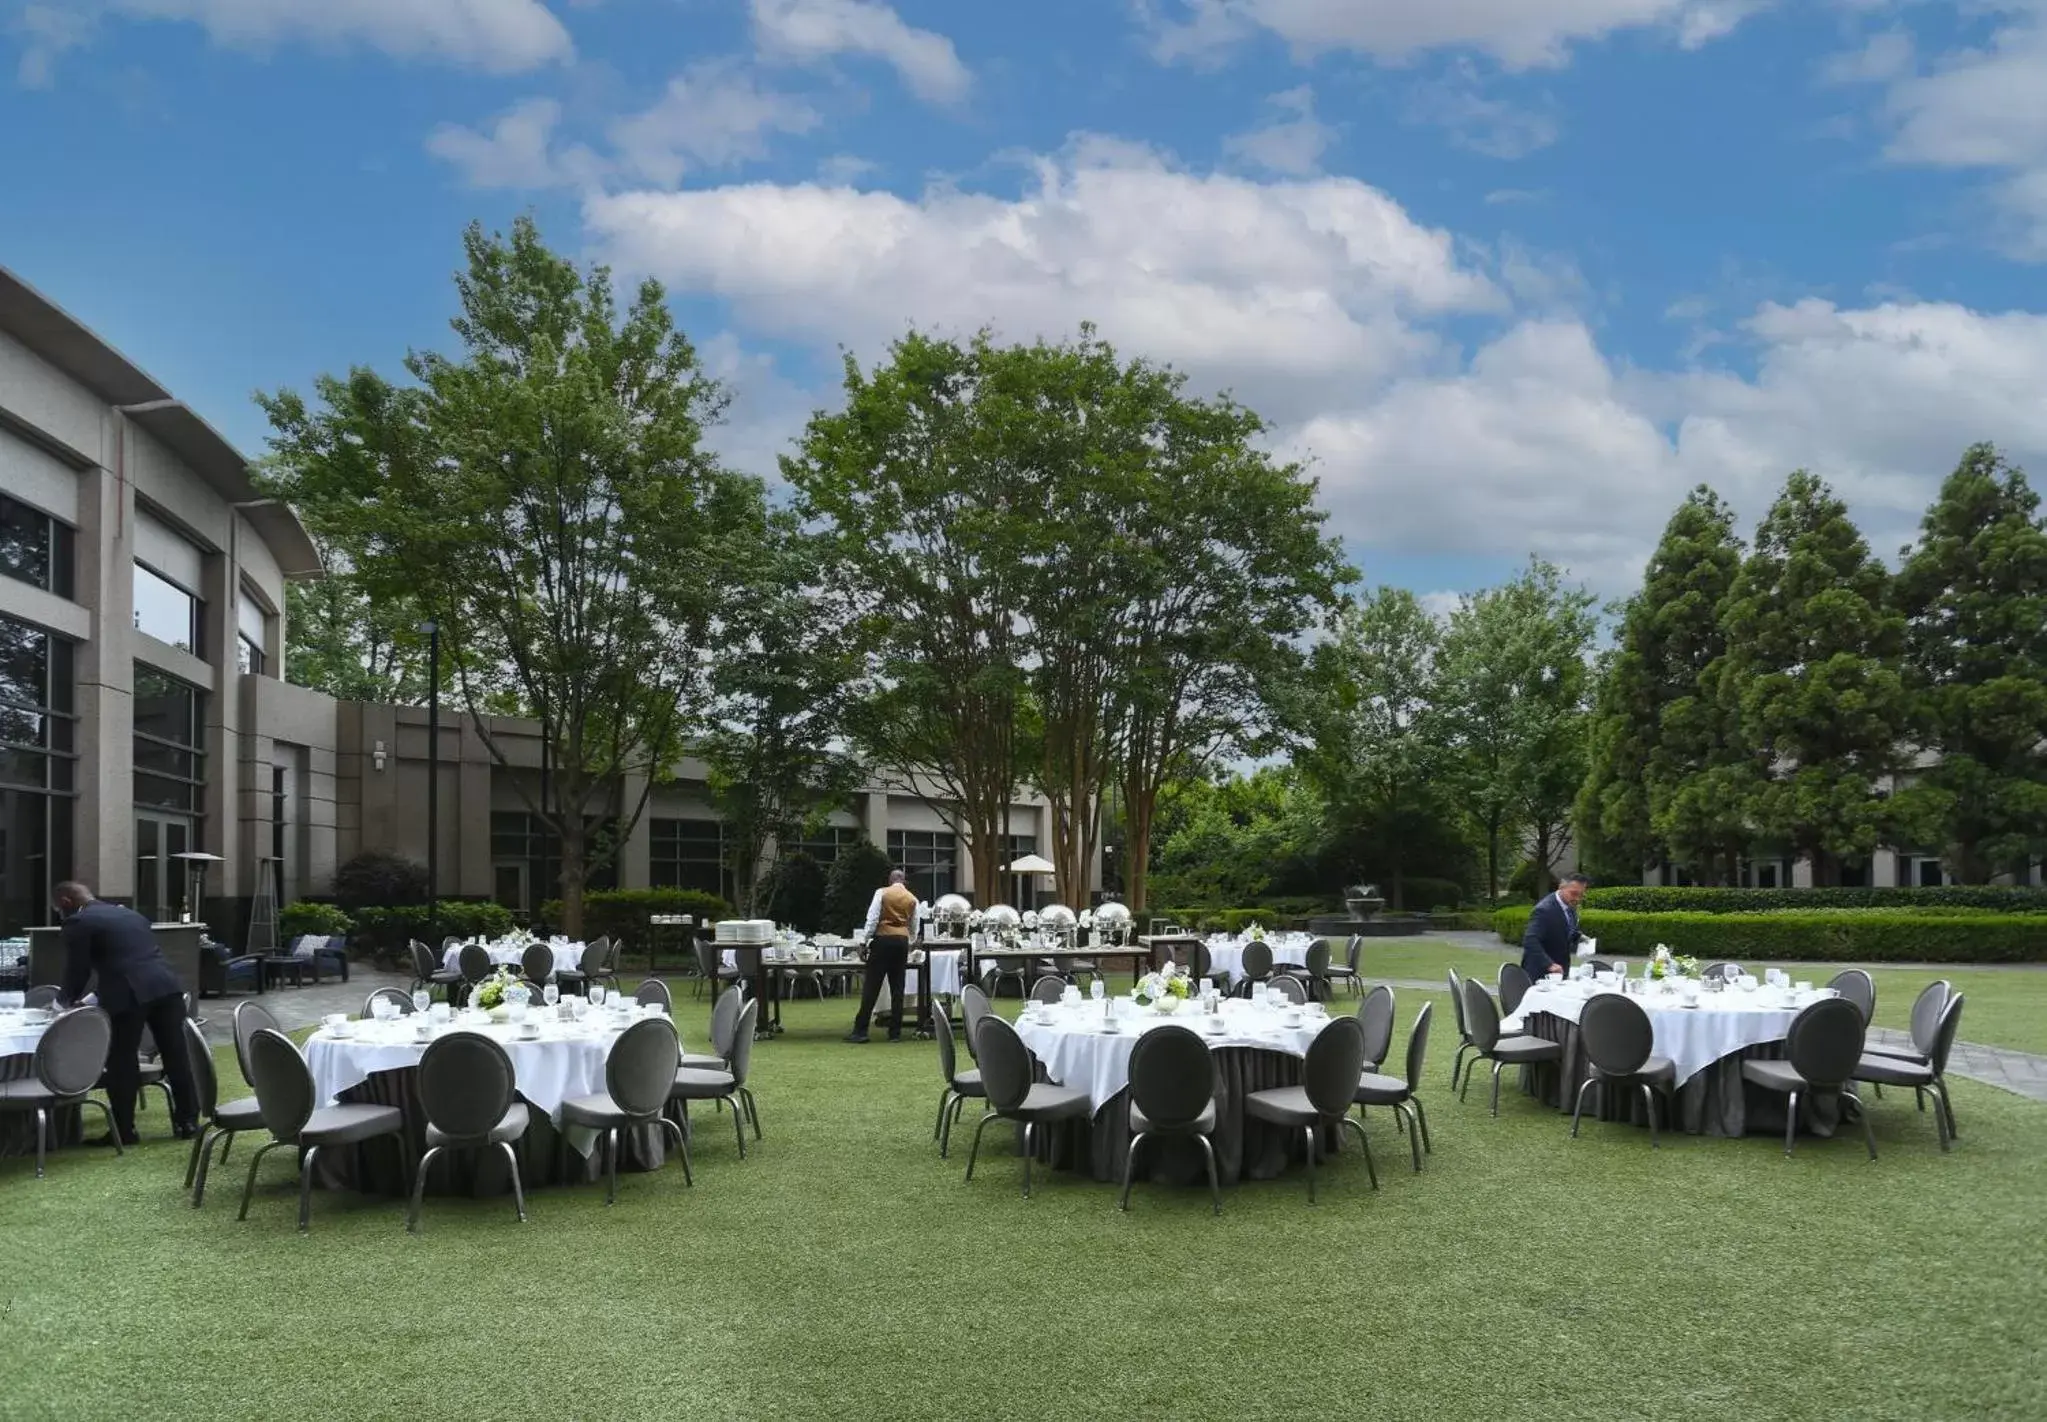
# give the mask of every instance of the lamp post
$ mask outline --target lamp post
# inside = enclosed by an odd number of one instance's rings
[[[428,899],[427,942],[434,947],[438,938],[438,785],[439,705],[439,630],[437,621],[426,621],[418,629],[429,637],[430,684],[427,767],[428,772],[427,801],[428,840],[427,854]]]

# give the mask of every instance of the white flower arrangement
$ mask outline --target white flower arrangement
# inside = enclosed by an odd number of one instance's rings
[[[1669,978],[1696,977],[1700,974],[1697,958],[1676,954],[1668,945],[1658,944],[1654,948],[1649,965],[1649,977],[1658,980]]]
[[[1265,929],[1261,924],[1254,921],[1247,928],[1246,937],[1249,942],[1260,943],[1265,941]]]
[[[1148,1006],[1159,1012],[1172,1012],[1192,995],[1192,979],[1177,964],[1168,964],[1164,968],[1145,975],[1140,981],[1135,992],[1135,999],[1140,1006]]]

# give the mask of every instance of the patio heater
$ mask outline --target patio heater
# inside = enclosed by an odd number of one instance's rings
[[[181,904],[179,922],[190,923],[199,921],[199,912],[203,910],[206,876],[211,865],[224,862],[223,856],[200,851],[186,851],[169,856],[184,862],[185,872],[184,896]]]

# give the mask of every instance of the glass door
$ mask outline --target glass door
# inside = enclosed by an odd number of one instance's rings
[[[137,814],[135,832],[136,857],[135,908],[156,923],[176,921],[186,909],[184,901],[187,890],[187,865],[176,857],[194,848],[191,819],[174,815],[144,812]],[[196,917],[200,906],[193,905],[190,910]]]

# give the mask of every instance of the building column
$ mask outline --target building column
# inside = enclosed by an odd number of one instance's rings
[[[619,851],[617,866],[617,878],[621,889],[644,889],[651,886],[651,822],[652,802],[650,798],[644,811],[635,822]],[[621,796],[621,812],[629,812],[647,791],[648,776],[634,773],[623,777]]]
[[[889,795],[884,791],[866,793],[861,817],[866,837],[886,854],[889,825]]]
[[[76,602],[96,610],[91,638],[75,645],[73,703],[77,716],[78,775],[72,845],[61,848],[63,872],[85,881],[102,897],[131,903],[135,892],[133,781],[133,660],[132,656],[134,505],[131,488],[103,466],[79,473],[75,581]],[[107,416],[103,465],[118,459],[114,444],[122,437],[120,416]]]

